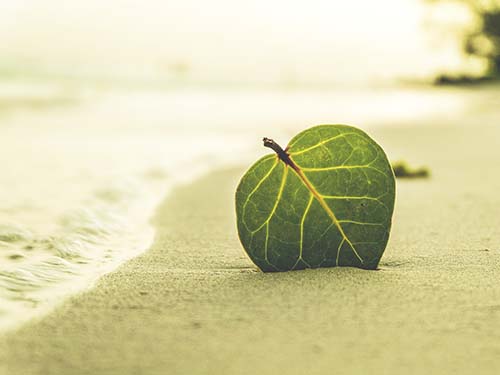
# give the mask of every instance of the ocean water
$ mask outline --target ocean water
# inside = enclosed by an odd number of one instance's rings
[[[187,183],[213,169],[229,165],[244,165],[269,152],[260,145],[262,136],[272,137],[284,146],[297,131],[321,123],[347,123],[366,128],[381,126],[429,125],[451,113],[461,114],[472,104],[485,102],[475,94],[454,90],[410,88],[331,90],[182,89],[174,90],[74,89],[26,84],[0,86],[0,331],[11,330],[29,319],[39,317],[72,294],[90,287],[101,276],[125,261],[147,250],[155,236],[150,222],[155,209],[173,187]]]

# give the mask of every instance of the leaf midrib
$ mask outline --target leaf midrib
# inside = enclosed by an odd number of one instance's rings
[[[347,236],[335,214],[334,213],[323,198],[323,197],[315,188],[301,169],[290,156],[290,160],[291,160],[293,164],[291,168],[301,181],[316,199],[325,211],[330,217],[340,233],[343,239],[341,245],[344,241],[348,243],[355,255],[363,265],[364,261],[363,259],[359,254],[353,244]],[[285,167],[289,167],[286,164]]]

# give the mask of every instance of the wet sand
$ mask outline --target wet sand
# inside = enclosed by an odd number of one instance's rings
[[[392,236],[378,271],[338,268],[267,274],[257,271],[243,252],[236,234],[233,202],[234,190],[243,169],[235,168],[213,173],[194,183],[175,190],[159,208],[154,221],[157,228],[157,240],[147,253],[126,263],[116,271],[103,277],[94,288],[70,299],[50,314],[0,338],[0,374],[336,374],[497,374],[500,370],[500,217],[500,128],[483,126],[381,129],[371,133],[383,146],[392,160],[404,158],[412,165],[428,165],[432,174],[430,179],[398,180],[398,192]]]

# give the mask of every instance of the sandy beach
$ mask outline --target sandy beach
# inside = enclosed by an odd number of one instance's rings
[[[430,179],[398,180],[396,207],[392,236],[378,271],[338,268],[267,274],[260,273],[247,258],[237,238],[233,203],[235,186],[247,165],[211,173],[195,183],[176,189],[158,209],[154,221],[157,231],[155,243],[149,251],[102,278],[93,288],[70,299],[50,314],[0,338],[0,374],[7,374],[308,374],[497,374],[500,370],[500,334],[497,328],[500,317],[500,247],[499,192],[500,129],[488,126],[416,127],[401,129],[385,128],[370,132],[386,150],[391,159],[404,158],[412,164],[429,166],[432,174]]]

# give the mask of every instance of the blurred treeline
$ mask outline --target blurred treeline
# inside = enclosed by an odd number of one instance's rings
[[[427,0],[432,3],[452,2],[464,4],[472,11],[476,19],[475,23],[465,35],[462,46],[465,53],[469,55],[486,59],[488,67],[482,79],[500,79],[500,0]]]

